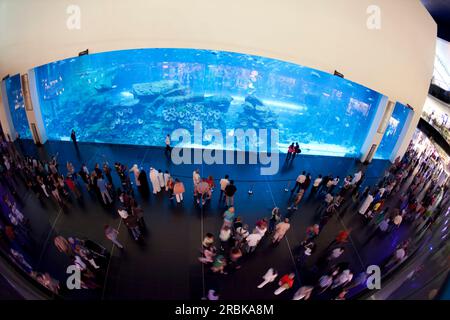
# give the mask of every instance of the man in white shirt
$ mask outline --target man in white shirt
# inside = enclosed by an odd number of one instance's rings
[[[197,169],[193,171],[193,178],[194,190],[196,186],[200,183],[201,179],[199,172],[199,169]]]
[[[257,233],[253,233],[246,237],[247,248],[247,252],[249,253],[253,252],[261,239],[261,234]]]
[[[362,178],[362,174],[361,170],[357,172],[354,176],[351,182],[352,185],[356,185],[361,179]]]
[[[219,201],[223,198],[224,202],[225,201],[225,197],[223,197],[224,192],[226,187],[228,186],[230,182],[229,181],[229,175],[225,175],[225,177],[221,179],[219,183],[220,183],[220,192]]]
[[[294,188],[290,191],[292,192],[290,193],[299,192],[300,189],[303,183],[305,182],[306,178],[306,173],[304,170],[297,178],[296,181]]]
[[[322,175],[320,175],[314,180],[312,189],[311,190],[309,198],[310,198],[314,197],[317,192],[320,185],[323,179],[322,180]]]
[[[260,284],[259,283],[258,288],[262,288],[263,287],[267,284],[272,282],[277,278],[278,274],[273,268],[269,268],[267,272],[265,273],[263,277],[264,281]]]

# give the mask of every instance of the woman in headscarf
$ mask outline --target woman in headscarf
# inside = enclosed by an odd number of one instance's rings
[[[139,180],[139,176],[140,172],[138,167],[137,164],[134,164],[132,168],[129,171],[134,173],[135,181],[136,185],[139,191],[141,185]]]
[[[153,194],[156,194],[161,191],[160,182],[159,184],[158,175],[158,171],[152,167],[151,166],[149,175],[152,186],[153,192]]]
[[[146,173],[142,167],[141,166],[140,172],[138,178],[140,185],[140,191],[143,197],[148,197],[148,196],[150,192],[148,181],[146,174]]]

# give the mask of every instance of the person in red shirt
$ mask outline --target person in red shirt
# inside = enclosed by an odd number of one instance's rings
[[[294,273],[289,273],[291,274],[285,274],[284,276],[280,278],[279,285],[280,287],[273,293],[276,295],[278,295],[284,291],[289,289],[293,287],[295,275]]]
[[[348,240],[349,234],[350,236],[351,229],[347,229],[349,230],[341,230],[336,237],[329,245],[327,248],[328,248],[336,244],[340,245],[345,244]]]
[[[214,188],[215,188],[215,184],[213,176],[210,175],[206,180],[206,181],[208,184],[211,190],[212,193]]]

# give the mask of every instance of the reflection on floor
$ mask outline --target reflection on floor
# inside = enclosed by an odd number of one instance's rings
[[[36,148],[30,141],[22,141],[22,148],[26,153],[46,159],[56,153],[63,173],[66,161],[70,160],[78,171],[83,161],[92,170],[94,164],[107,161],[112,165],[118,161],[130,167],[136,163],[148,172],[150,166],[164,170],[168,169],[172,175],[182,180],[186,187],[184,206],[175,206],[164,193],[144,199],[136,192],[138,202],[143,206],[148,231],[143,243],[136,243],[128,233],[115,210],[105,209],[83,189],[83,202],[72,201],[68,212],[59,211],[52,202],[46,202],[43,207],[34,195],[22,189],[24,211],[30,218],[33,227],[34,247],[34,258],[38,270],[47,271],[64,284],[67,276],[64,270],[70,261],[55,249],[53,238],[57,235],[83,237],[91,239],[107,247],[113,254],[105,271],[105,287],[99,290],[67,290],[60,292],[64,297],[80,299],[201,299],[207,290],[212,288],[218,290],[221,299],[290,299],[300,284],[311,284],[317,277],[308,270],[341,229],[352,228],[351,239],[341,260],[349,262],[355,275],[371,264],[381,263],[407,235],[408,226],[403,225],[385,238],[374,238],[368,245],[362,246],[374,229],[366,227],[358,214],[349,211],[343,217],[334,217],[326,226],[318,239],[316,252],[306,264],[300,265],[296,262],[295,251],[300,241],[304,239],[306,227],[318,221],[315,212],[321,200],[303,201],[299,208],[291,217],[291,227],[285,239],[275,247],[269,239],[264,239],[253,254],[243,257],[241,270],[225,275],[214,274],[198,262],[202,237],[207,231],[217,235],[222,222],[223,207],[218,201],[218,191],[214,192],[212,201],[202,208],[195,206],[192,197],[192,171],[198,167],[202,176],[213,175],[216,181],[226,174],[235,180],[238,191],[235,198],[236,213],[252,228],[257,219],[270,216],[273,206],[280,206],[283,215],[287,214],[287,204],[290,193],[284,190],[302,170],[310,171],[313,176],[332,173],[342,178],[347,174],[353,174],[361,165],[355,159],[318,156],[299,156],[291,165],[283,166],[276,176],[260,176],[258,165],[188,165],[176,166],[167,161],[161,148],[94,144],[79,144],[79,153],[70,142],[48,142],[44,147]],[[262,276],[269,267],[274,267],[282,274],[293,272],[297,274],[295,288],[278,296],[274,296],[275,284],[257,290]],[[366,178],[362,186],[375,185],[389,163],[377,160],[365,168]],[[125,247],[124,252],[112,247],[103,234],[103,227],[106,223],[120,229],[119,240]],[[113,172],[114,184],[119,185],[118,175]],[[247,194],[249,189],[253,189],[253,195]]]

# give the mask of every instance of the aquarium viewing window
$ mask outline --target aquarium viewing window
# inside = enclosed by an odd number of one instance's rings
[[[395,105],[387,127],[384,134],[379,146],[374,157],[378,159],[389,159],[397,142],[406,123],[409,113],[413,111],[406,106],[402,104],[397,102]]]
[[[22,93],[20,74],[17,74],[4,80],[5,82],[6,93],[12,120],[15,130],[20,136],[22,138],[30,139],[32,138],[26,114],[24,101]]]
[[[164,137],[180,127],[192,131],[194,121],[202,121],[203,129],[219,129],[225,133],[225,129],[279,129],[279,149],[284,153],[291,142],[299,142],[303,153],[340,156],[358,156],[379,104],[381,94],[350,81],[330,74],[287,62],[256,56],[220,51],[185,49],[136,49],[93,54],[59,61],[35,68],[36,79],[41,109],[48,137],[54,140],[69,140],[71,130],[76,129],[78,141],[159,146],[164,146]]]

